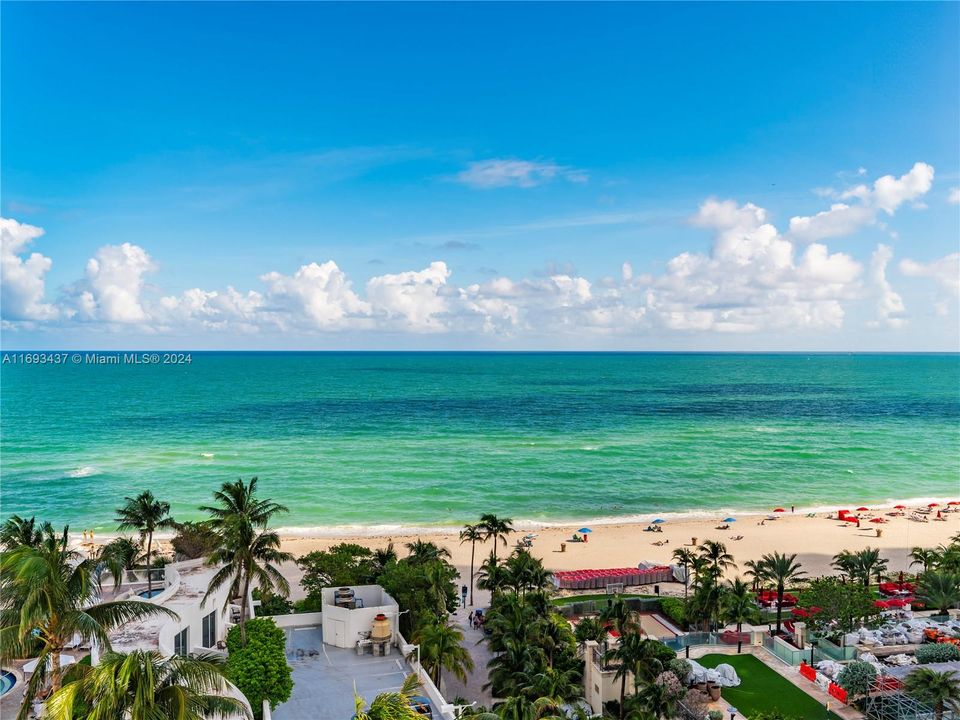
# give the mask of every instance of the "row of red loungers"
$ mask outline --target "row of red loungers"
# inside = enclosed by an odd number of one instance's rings
[[[632,568],[594,569],[571,571],[559,571],[554,573],[554,581],[558,588],[575,590],[584,589],[605,589],[607,585],[620,583],[627,586],[670,582],[673,578],[673,570],[668,566],[658,566],[644,569]]]

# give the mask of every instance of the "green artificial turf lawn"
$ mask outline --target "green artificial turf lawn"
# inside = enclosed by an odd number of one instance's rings
[[[696,660],[705,667],[713,668],[722,663],[728,663],[734,667],[741,681],[741,685],[736,688],[722,688],[722,698],[750,719],[755,712],[779,710],[787,717],[798,720],[823,720],[827,718],[840,720],[838,716],[831,712],[828,716],[824,707],[812,698],[751,655],[732,655],[710,654]]]

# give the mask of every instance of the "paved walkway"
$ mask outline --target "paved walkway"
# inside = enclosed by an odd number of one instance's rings
[[[473,607],[459,608],[452,618],[460,626],[464,634],[463,647],[468,650],[474,662],[474,671],[468,675],[466,684],[448,673],[444,674],[442,691],[448,702],[453,702],[454,698],[461,697],[469,703],[475,702],[488,708],[492,705],[492,695],[489,690],[482,687],[487,681],[487,664],[492,656],[488,648],[488,643],[482,641],[484,637],[482,631],[476,630],[469,626],[467,618]]]

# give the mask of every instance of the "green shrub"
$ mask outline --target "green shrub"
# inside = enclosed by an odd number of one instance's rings
[[[683,683],[689,675],[691,670],[691,664],[684,659],[675,657],[667,663],[667,669],[671,672]]]
[[[230,629],[226,642],[229,653],[226,670],[227,677],[247,697],[256,718],[261,718],[263,701],[268,700],[272,709],[289,698],[293,689],[292,671],[286,661],[284,632],[269,618],[255,618],[246,622],[246,646],[242,646],[240,627],[236,626]]]
[[[723,720],[724,718],[722,711],[713,709],[709,711],[707,717],[711,720]]]
[[[845,666],[841,671],[836,682],[852,696],[866,695],[877,675],[876,669],[869,663],[861,661],[853,661]]]
[[[960,660],[960,648],[954,645],[946,643],[941,643],[937,644],[925,644],[918,647],[915,653],[916,660],[920,664],[924,664],[946,662]]]
[[[285,598],[276,594],[268,592],[266,593],[261,592],[259,588],[253,589],[253,600],[260,600],[260,604],[256,611],[258,616],[269,616],[289,614],[293,611],[293,604]]]
[[[660,607],[662,612],[669,620],[682,629],[686,623],[686,603],[682,598],[662,597],[660,600]]]

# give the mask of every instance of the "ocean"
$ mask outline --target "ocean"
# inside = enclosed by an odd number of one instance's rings
[[[127,496],[148,489],[171,504],[176,519],[194,519],[221,481],[259,476],[263,494],[290,507],[281,522],[288,531],[310,533],[370,532],[458,525],[488,511],[513,518],[526,526],[759,511],[795,504],[798,510],[960,496],[960,355],[549,353],[193,353],[188,365],[5,364],[0,369],[0,518],[16,513],[105,532],[115,530],[113,509]]]

